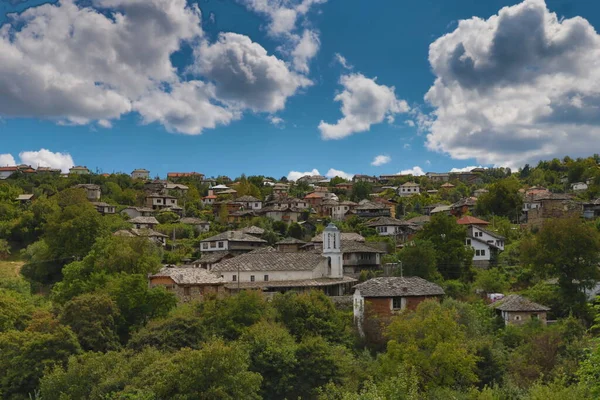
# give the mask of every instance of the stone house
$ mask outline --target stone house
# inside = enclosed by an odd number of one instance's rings
[[[302,246],[306,245],[306,242],[292,237],[288,237],[275,243],[277,251],[286,253],[295,252],[299,252]]]
[[[209,252],[203,253],[201,257],[190,264],[197,268],[202,268],[211,271],[214,265],[224,260],[235,257],[235,255],[229,252],[225,251],[219,251],[215,252]]]
[[[158,220],[156,218],[151,216],[152,217],[136,217],[129,220],[128,222],[132,223],[136,229],[154,229],[155,226],[159,224]]]
[[[75,166],[69,169],[69,174],[74,175],[84,175],[89,174],[91,173],[89,169],[85,166]]]
[[[401,197],[407,197],[415,195],[418,195],[420,192],[420,185],[414,182],[406,182],[398,187],[397,194]]]
[[[166,266],[158,272],[148,276],[149,283],[149,287],[163,287],[168,291],[173,292],[180,302],[201,301],[207,295],[213,295],[222,296],[226,293],[225,284],[225,280],[202,268],[194,268],[190,266],[184,267],[176,267]]]
[[[381,269],[381,256],[387,252],[365,243],[350,240],[341,242],[341,249],[343,256],[343,262],[344,274],[351,276],[358,277],[362,270],[372,270],[377,271]]]
[[[111,214],[115,214],[116,212],[116,207],[107,203],[103,202],[92,202],[92,203],[96,208],[99,213],[103,215]]]
[[[358,206],[355,207],[355,211],[357,216],[364,218],[389,217],[391,216],[391,211],[389,207],[383,204],[371,201],[361,201]]]
[[[149,180],[150,178],[150,171],[145,169],[136,169],[132,171],[131,175],[132,179],[136,179]]]
[[[156,211],[151,208],[143,207],[125,207],[121,212],[122,214],[126,214],[127,215],[131,218],[140,217],[140,216],[145,217],[149,217],[153,216],[155,212]]]
[[[534,209],[529,210],[526,215],[527,219],[527,226],[530,228],[538,228],[542,226],[545,220],[549,219],[564,218],[578,218],[582,215],[583,209],[583,205],[572,200],[571,196],[563,194],[551,194],[551,195],[538,198],[539,206]]]
[[[429,172],[425,175],[433,182],[448,182],[450,175],[449,173],[437,173]]]
[[[354,286],[353,304],[354,320],[361,335],[365,335],[364,326],[367,320],[374,318],[384,323],[388,322],[391,317],[397,313],[406,310],[414,311],[421,302],[432,299],[439,300],[445,293],[440,286],[419,277],[378,277]]]
[[[179,222],[187,225],[191,225],[197,233],[204,233],[209,231],[210,229],[210,222],[199,219],[200,218],[184,217],[186,218],[181,218]]]
[[[352,179],[352,181],[356,183],[357,182],[377,183],[378,182],[378,178],[376,176],[362,175],[354,175]]]
[[[80,188],[85,190],[87,199],[91,201],[97,201],[100,199],[101,195],[101,191],[100,186],[93,184],[79,184],[74,187],[76,188]]]
[[[275,221],[282,221],[287,223],[298,222],[299,218],[303,211],[291,205],[287,205],[277,206],[273,205],[265,207],[260,210],[263,215]]]
[[[491,304],[490,307],[494,308],[504,321],[506,325],[521,325],[526,323],[531,320],[538,320],[545,324],[547,320],[547,312],[550,311],[550,308],[531,301],[523,296],[517,295],[510,295]]]
[[[146,207],[151,208],[155,210],[159,210],[170,207],[177,206],[177,197],[172,196],[165,194],[154,193],[146,196],[145,203]]]
[[[400,237],[406,240],[410,236],[414,234],[418,230],[417,226],[406,221],[400,220],[394,218],[386,217],[380,217],[368,222],[366,225],[375,229],[379,236],[385,236]]]

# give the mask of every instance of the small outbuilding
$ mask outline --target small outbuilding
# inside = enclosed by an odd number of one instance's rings
[[[520,295],[510,295],[491,304],[490,307],[494,308],[504,321],[506,325],[521,325],[531,320],[538,320],[545,324],[547,320],[547,313],[551,309],[547,307],[534,302]]]

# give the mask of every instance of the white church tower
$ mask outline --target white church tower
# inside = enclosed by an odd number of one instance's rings
[[[323,231],[323,256],[328,258],[328,265],[327,276],[331,278],[343,278],[343,264],[341,248],[341,234],[338,228],[331,222]]]

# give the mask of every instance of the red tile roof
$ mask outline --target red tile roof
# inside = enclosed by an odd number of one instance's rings
[[[458,222],[457,223],[461,225],[489,225],[489,222],[482,220],[472,216],[465,216],[456,221]]]

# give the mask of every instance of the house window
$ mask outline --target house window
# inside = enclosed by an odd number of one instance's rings
[[[237,276],[236,275],[232,275],[232,280],[233,282],[237,281]]]
[[[216,242],[210,242],[210,248],[216,248]]]
[[[256,208],[258,208],[258,203],[255,203],[254,206]]]
[[[162,204],[162,199],[156,199],[156,203],[158,204]]]
[[[218,242],[218,246],[219,248],[223,248],[224,247],[224,243],[222,242]]]
[[[476,251],[475,255],[478,256],[482,255],[480,253],[482,252],[480,250],[476,250]]]
[[[471,239],[466,239],[466,243],[467,245],[471,245]]]
[[[520,315],[516,315],[514,318],[514,320],[519,321],[521,320],[521,316]]]
[[[250,281],[253,282],[255,281],[255,276],[253,275],[250,276]]]
[[[485,256],[485,250],[481,250],[481,256]]]
[[[264,275],[264,281],[269,281],[269,275]]]
[[[175,204],[176,202],[173,198],[171,201],[171,204]]]
[[[400,297],[394,297],[392,300],[393,303],[392,306],[393,309],[396,310],[402,309],[402,298]]]
[[[189,287],[184,287],[184,295],[189,296],[191,293],[191,288]]]
[[[208,243],[203,243],[203,249],[208,249]]]

